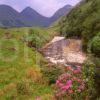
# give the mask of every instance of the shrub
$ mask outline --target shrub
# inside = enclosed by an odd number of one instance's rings
[[[41,37],[38,31],[33,29],[30,29],[29,32],[28,36],[25,37],[25,41],[26,41],[29,47],[34,47],[38,48],[42,46],[43,40],[42,42]]]
[[[60,68],[58,68],[54,66],[50,67],[46,67],[42,69],[43,76],[47,78],[49,82],[49,84],[55,83],[55,82],[57,78],[61,73],[61,72]]]
[[[29,95],[30,91],[30,88],[29,83],[22,81],[23,82],[18,82],[16,86],[17,89],[17,93],[21,95]]]
[[[99,58],[92,56],[93,57],[89,57],[91,58],[93,63],[94,63],[96,67],[95,68],[95,74],[94,79],[96,91],[95,98],[100,98],[100,87],[99,89],[100,81],[100,58]]]
[[[100,36],[95,36],[97,37],[94,37],[91,43],[91,45],[90,49],[93,54],[98,57],[100,57]]]
[[[95,98],[96,91],[95,88],[95,75],[96,67],[94,63],[92,63],[94,62],[90,60],[90,58],[86,61],[85,61],[82,67],[83,72],[82,75],[82,76],[86,82],[86,93],[90,99]]]
[[[29,79],[33,82],[37,83],[41,83],[42,79],[42,77],[40,71],[33,68],[31,68],[27,70],[27,76],[26,74],[27,79]]]
[[[61,75],[60,75],[56,81],[56,85],[58,89],[57,94],[56,92],[56,96],[57,100],[59,100],[63,98],[63,99],[66,98],[70,97],[72,99],[82,99],[84,97],[85,99],[86,95],[84,96],[85,87],[85,83],[83,79],[81,78],[83,78],[81,73],[82,73],[81,69],[82,68],[78,67],[75,69],[70,68],[72,67],[67,67],[67,72]]]

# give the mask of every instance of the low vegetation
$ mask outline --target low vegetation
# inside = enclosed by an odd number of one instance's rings
[[[89,80],[89,84],[88,82],[89,87],[87,87],[88,89],[88,95],[91,94],[92,94],[90,98],[94,100],[98,100],[99,97],[100,99],[100,94],[99,92],[100,90],[98,86],[99,86],[100,82],[99,80],[100,76],[100,70],[99,72],[100,64],[100,32],[100,0],[85,0],[83,1],[73,9],[72,9],[70,13],[62,18],[59,22],[59,31],[60,33],[68,38],[78,38],[82,39],[83,45],[82,47],[84,52],[86,53],[88,58],[86,62],[84,62],[83,68],[86,76],[85,78]]]
[[[15,100],[13,99],[22,100],[33,100],[37,97],[45,98],[45,99],[49,96],[47,95],[51,96],[54,90],[53,91],[52,87],[47,84],[48,81],[45,77],[45,80],[41,72],[41,68],[45,67],[47,63],[47,62],[44,58],[37,50],[38,49],[50,40],[52,39],[52,38],[56,33],[55,34],[55,29],[51,28],[46,29],[36,28],[14,28],[10,29],[0,29],[0,100]],[[28,43],[31,42],[33,43],[29,47]],[[32,40],[30,41],[29,37],[32,37]],[[34,40],[37,40],[38,38],[38,43]],[[35,47],[37,46],[38,48],[36,49]]]
[[[18,28],[0,29],[0,100],[68,100],[99,100],[100,98],[100,87],[99,89],[100,81],[100,47],[100,0],[84,0],[78,5],[73,9],[71,11],[69,14],[63,17],[51,27],[49,28]],[[66,67],[64,66],[53,65],[46,61],[46,60],[40,52],[40,48],[48,42],[56,35],[58,35],[58,28],[60,34],[66,36],[66,38],[78,38],[82,39],[83,45],[82,47],[87,56],[87,60],[80,66],[76,66],[76,65]]]

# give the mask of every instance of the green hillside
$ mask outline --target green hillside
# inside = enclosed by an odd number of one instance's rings
[[[60,33],[68,38],[76,38],[82,39],[83,44],[82,46],[83,50],[87,55],[88,60],[84,62],[83,69],[85,69],[84,72],[85,72],[87,76],[85,77],[90,78],[90,84],[94,83],[93,88],[92,86],[90,86],[88,87],[90,88],[92,87],[91,93],[92,95],[90,96],[95,96],[92,98],[88,100],[99,100],[95,98],[97,98],[100,97],[100,87],[99,89],[100,81],[100,49],[100,0],[83,0],[83,1],[74,8],[73,8],[69,14],[61,18],[61,20],[59,22],[59,31]],[[90,76],[92,75],[89,73],[94,73],[94,75]],[[93,69],[94,67],[94,71]]]
[[[83,48],[86,52],[87,46],[89,41],[91,41],[93,37],[97,35],[100,31],[100,0],[84,0],[84,3],[83,1],[73,9],[72,10],[68,15],[63,17],[60,21],[59,24],[60,22],[60,32],[68,37],[78,37],[83,39]]]
[[[62,17],[50,27],[48,28],[40,28],[36,27],[24,28],[0,28],[0,100],[100,100],[100,0],[84,0],[69,12],[69,14]],[[82,44],[83,54],[86,55],[86,59],[83,64],[78,65],[72,63],[69,65],[60,64],[54,65],[53,64],[48,62],[43,56],[41,52],[41,48],[52,39],[55,35],[59,35],[66,36],[67,39],[82,40]],[[78,45],[74,46],[72,42],[73,49],[77,49]],[[68,49],[69,51],[65,48],[67,52],[68,52],[72,50]],[[80,54],[80,50],[76,50],[78,54],[79,52]],[[58,45],[62,45],[60,43],[58,40]],[[54,52],[51,49],[50,52]],[[57,50],[60,52],[61,54],[61,50]],[[46,46],[49,48],[47,44]],[[52,45],[51,46],[53,49]]]
[[[55,30],[52,28],[45,29],[35,28],[13,28],[11,29],[0,29],[0,100],[15,100],[13,99],[20,100],[33,100],[38,96],[42,98],[42,97],[44,98],[51,95],[53,93],[53,89],[49,86],[48,86],[46,82],[47,82],[42,75],[41,70],[41,68],[45,67],[47,63],[47,62],[43,57],[37,50],[38,49],[50,40],[55,34]],[[33,40],[32,42],[38,39],[38,44],[36,44],[38,48],[36,50],[35,46],[35,42],[31,45],[31,49],[28,45],[31,41],[30,36]]]

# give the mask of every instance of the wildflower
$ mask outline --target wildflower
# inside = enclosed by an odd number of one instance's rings
[[[82,80],[78,78],[77,77],[77,82],[82,83]]]
[[[66,83],[67,85],[71,87],[72,83],[71,79],[70,81],[69,79]]]
[[[73,92],[73,90],[68,90],[68,93],[72,94]]]
[[[56,80],[56,85],[57,85],[61,82],[59,80]]]
[[[59,77],[57,81],[56,79],[56,84],[59,89],[59,93],[56,95],[60,96],[65,93],[69,93],[69,94],[73,93],[77,92],[75,93],[79,92],[79,93],[83,91],[85,88],[85,81],[83,80],[79,77],[78,76],[80,75],[74,75],[76,74],[80,74],[81,72],[81,67],[79,66],[78,65],[77,69],[73,70],[75,69],[73,69],[69,66],[67,67],[68,71],[68,72],[63,74],[60,76]],[[73,89],[74,84],[76,87],[77,85],[77,89]]]
[[[66,83],[66,85],[62,86],[61,89],[64,90],[68,90],[70,87],[71,89],[72,83],[71,79],[70,81],[69,79]]]
[[[34,100],[41,100],[40,97],[38,97]]]
[[[66,79],[71,77],[71,75],[67,73],[63,74],[59,77],[59,80],[65,80],[63,79],[67,80]]]
[[[67,68],[68,70],[73,71],[73,70],[69,65]]]
[[[78,74],[81,73],[81,68],[79,66],[77,69],[73,71],[74,74]]]
[[[56,82],[56,85],[60,88],[64,86],[58,79]]]
[[[81,89],[76,90],[80,93],[81,91]]]
[[[84,90],[85,87],[82,85],[80,86],[79,87],[80,90]]]

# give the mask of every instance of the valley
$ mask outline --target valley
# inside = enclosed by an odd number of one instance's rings
[[[30,7],[26,7],[22,12],[19,12],[7,5],[0,5],[0,100],[100,100],[100,0],[83,0],[74,7],[70,5],[66,5],[62,8],[61,8],[50,18],[43,16],[36,11]]]

